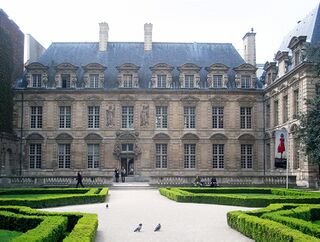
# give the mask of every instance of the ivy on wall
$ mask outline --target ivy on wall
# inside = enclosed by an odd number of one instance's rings
[[[13,79],[12,81],[13,63],[13,50],[10,38],[8,34],[1,29],[0,30],[0,132],[7,132],[12,133],[12,124],[13,102],[13,94],[12,87]]]

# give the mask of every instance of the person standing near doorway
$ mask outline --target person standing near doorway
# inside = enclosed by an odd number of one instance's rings
[[[121,178],[122,182],[125,182],[125,179],[126,171],[124,167],[122,167],[121,172]]]
[[[115,175],[115,181],[118,182],[119,182],[119,170],[117,167],[114,171]]]

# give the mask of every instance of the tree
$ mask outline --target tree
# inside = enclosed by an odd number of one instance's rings
[[[320,95],[319,90],[316,90],[316,94],[314,98],[306,100],[307,112],[301,115],[300,116],[300,125],[298,129],[298,136],[300,139],[300,141],[304,148],[306,153],[310,157],[311,162],[320,164]],[[316,76],[320,77],[320,43],[313,46],[308,46],[307,52],[307,60],[313,63],[313,70]],[[320,89],[320,84],[318,87],[317,89]]]

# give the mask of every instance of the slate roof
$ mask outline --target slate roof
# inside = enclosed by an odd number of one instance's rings
[[[295,36],[297,37],[302,36],[307,36],[307,40],[306,41],[312,43],[310,44],[315,44],[320,41],[320,2],[304,19],[297,24],[295,28],[288,33],[284,38],[280,46],[279,50],[282,51],[289,51],[288,46],[291,39]]]
[[[125,63],[132,63],[140,67],[139,72],[139,86],[144,89],[150,87],[151,71],[149,68],[158,63],[165,63],[174,67],[173,73],[173,86],[177,87],[179,71],[176,69],[183,64],[188,63],[192,63],[202,67],[200,71],[200,87],[205,89],[207,85],[206,78],[207,73],[205,68],[215,63],[221,63],[230,67],[228,88],[234,88],[234,71],[231,69],[245,63],[245,62],[231,43],[179,43],[153,42],[151,51],[144,51],[144,42],[108,42],[107,52],[99,52],[99,43],[95,42],[65,43],[56,42],[51,44],[38,61],[43,64],[50,67],[49,72],[49,79],[53,79],[54,71],[54,66],[66,62],[80,67],[92,63],[98,63],[107,67],[105,74],[105,88],[117,88],[117,76],[118,70],[115,68]],[[79,67],[78,75],[78,79],[82,80],[83,69]]]

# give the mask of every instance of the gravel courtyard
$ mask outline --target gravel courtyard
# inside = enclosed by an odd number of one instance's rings
[[[218,205],[200,204],[178,203],[161,196],[157,189],[110,189],[107,202],[110,208],[105,207],[106,203],[59,207],[44,209],[48,211],[77,211],[98,214],[99,220],[99,225],[95,242],[159,242],[206,242],[210,241],[219,242],[225,241],[226,242],[233,241],[238,242],[253,241],[228,226],[226,220],[226,212],[233,210],[245,210],[250,208]],[[140,233],[134,233],[133,229],[140,223],[144,224]],[[160,232],[153,232],[153,230],[159,222],[162,226]]]

